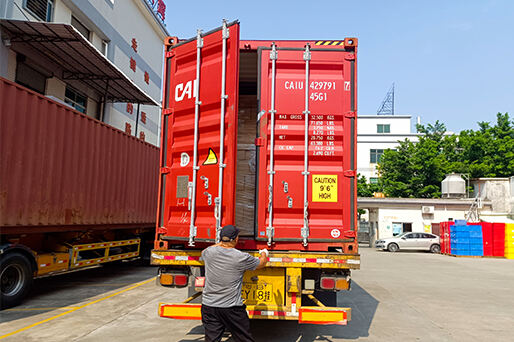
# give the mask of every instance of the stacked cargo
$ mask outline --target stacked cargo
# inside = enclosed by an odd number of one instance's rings
[[[483,241],[482,239],[483,249],[483,255],[486,256],[493,256],[493,235],[492,226],[493,224],[489,222],[480,222],[476,223],[468,223],[468,225],[475,226],[473,225],[478,225],[482,227],[482,233]],[[503,238],[502,240],[502,246],[503,244]]]
[[[492,256],[497,257],[504,257],[505,255],[505,240],[506,224],[504,223],[493,223],[492,226],[492,233],[493,249]]]
[[[514,224],[512,223],[508,223],[506,224],[505,225],[505,247],[504,254],[505,258],[510,259],[514,259]]]
[[[450,226],[451,248],[451,254],[457,256],[483,256],[484,254],[483,243],[482,226],[477,225],[473,225],[469,226],[464,224],[457,224]]]
[[[455,223],[452,221],[449,221],[445,222],[441,222],[440,225],[440,243],[441,253],[444,254],[450,254],[451,252],[451,244],[450,227]],[[502,241],[503,243],[503,238]]]

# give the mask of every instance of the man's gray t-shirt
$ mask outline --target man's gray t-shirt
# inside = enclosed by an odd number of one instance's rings
[[[201,258],[205,264],[205,270],[206,282],[202,297],[202,304],[213,307],[226,307],[239,306],[243,305],[243,300],[241,296],[243,276],[244,272],[248,270],[255,270],[259,264],[259,259],[233,248],[226,248],[219,246],[211,246],[202,251]]]

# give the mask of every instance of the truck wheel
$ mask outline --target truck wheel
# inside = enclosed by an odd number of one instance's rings
[[[399,246],[395,243],[390,243],[387,248],[389,252],[393,252],[393,253],[398,251],[399,250]]]
[[[0,261],[0,268],[1,272],[0,277],[1,293],[0,304],[0,308],[3,309],[18,305],[28,292],[32,283],[32,272],[30,262],[25,256],[19,253],[13,252],[2,257]]]
[[[439,254],[441,250],[440,249],[440,245],[437,244],[433,244],[430,248],[430,252],[433,253]]]

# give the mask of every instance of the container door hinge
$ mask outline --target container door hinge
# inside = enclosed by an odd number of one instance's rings
[[[163,109],[162,112],[163,115],[168,115],[172,114],[172,109],[170,108],[165,108],[167,109]]]
[[[355,54],[353,53],[347,53],[345,56],[345,60],[350,60],[348,61],[355,60]]]
[[[163,174],[167,174],[171,172],[171,169],[168,167],[161,167],[160,169],[160,173]]]
[[[356,236],[356,232],[354,231],[345,231],[343,235],[346,237],[350,237],[348,238],[354,237]]]
[[[173,55],[174,54],[173,51],[168,51],[167,53],[166,51],[165,57],[167,58],[171,58]]]
[[[355,177],[356,175],[356,171],[354,170],[347,170],[343,172],[344,176],[347,177]]]

